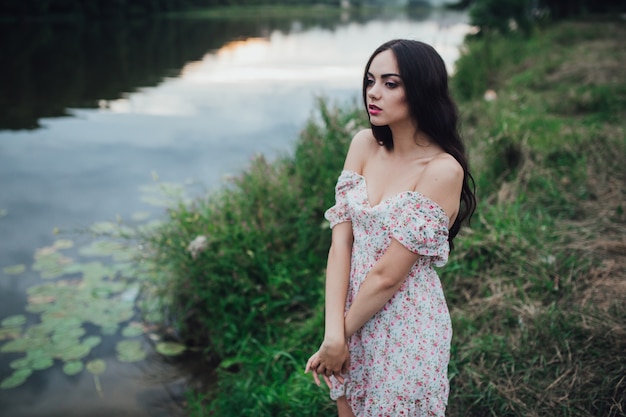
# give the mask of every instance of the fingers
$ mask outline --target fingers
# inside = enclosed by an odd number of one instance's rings
[[[313,356],[311,356],[307,362],[306,366],[305,367],[305,373],[309,373],[307,372],[311,371],[312,367]]]
[[[327,374],[327,372],[333,372],[324,364],[320,363],[315,369],[315,372],[319,374]],[[330,375],[329,373],[328,375]]]
[[[307,373],[310,371],[319,367],[320,363],[317,353],[313,355],[312,355],[307,362],[305,369],[305,373]]]
[[[317,386],[321,385],[320,375],[329,388],[333,387],[330,377],[333,376],[342,384],[345,380],[341,373],[347,373],[349,367],[350,359],[349,354],[342,364],[336,364],[338,365],[326,363],[322,359],[319,351],[310,357],[305,366],[305,373],[311,372],[314,380]]]
[[[317,386],[319,387],[321,383],[320,384],[320,380],[318,374],[315,372],[312,373],[313,377],[313,378]]]

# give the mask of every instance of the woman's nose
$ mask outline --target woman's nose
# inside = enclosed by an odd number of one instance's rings
[[[375,83],[368,89],[367,95],[368,93],[368,97],[373,98],[378,98],[379,94],[378,85],[379,84]]]

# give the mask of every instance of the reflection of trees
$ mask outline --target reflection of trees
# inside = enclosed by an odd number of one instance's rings
[[[224,6],[278,5],[300,5],[323,4],[334,6],[339,6],[339,0],[200,0],[1,0],[0,5],[0,16],[10,16],[19,17],[71,15],[90,18],[94,17],[129,16],[147,15],[163,12],[196,8],[206,8]]]
[[[275,30],[288,31],[292,20],[164,20],[152,20],[117,22],[91,22],[87,24],[63,22],[40,24],[0,24],[0,87],[0,129],[30,129],[38,127],[38,119],[66,115],[66,109],[74,107],[94,108],[100,99],[110,100],[141,87],[157,85],[165,76],[175,76],[187,62],[200,59],[207,52],[218,49],[230,40],[263,35]],[[303,27],[314,25],[314,21],[301,21]],[[326,21],[325,25],[336,26],[337,20]]]
[[[337,13],[330,13],[326,16],[315,15],[288,18],[256,16],[242,19],[162,19],[91,21],[71,21],[0,23],[0,95],[0,129],[33,129],[39,127],[39,118],[67,115],[67,108],[95,108],[100,100],[113,100],[138,88],[157,85],[164,77],[177,75],[181,68],[190,61],[201,59],[206,53],[220,48],[229,41],[251,37],[266,36],[277,30],[289,34],[296,19],[300,31],[314,27],[333,31],[342,23],[365,23],[373,19],[385,18],[385,14],[375,10],[360,9],[352,12],[348,22]],[[419,21],[427,18],[429,13],[421,11],[408,17]],[[394,14],[390,19],[400,17]]]

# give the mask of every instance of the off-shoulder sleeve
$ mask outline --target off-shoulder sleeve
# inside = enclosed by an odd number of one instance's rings
[[[433,265],[442,266],[446,264],[449,254],[448,231],[448,218],[442,208],[421,194],[414,194],[414,198],[399,208],[392,218],[391,231],[391,236],[412,252],[425,256],[432,257]]]
[[[348,202],[348,192],[354,188],[358,179],[349,171],[344,170],[339,177],[335,189],[335,204],[325,212],[324,217],[329,221],[331,229],[337,224],[342,222],[351,221]]]

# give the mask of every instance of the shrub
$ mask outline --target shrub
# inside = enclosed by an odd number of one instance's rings
[[[199,346],[222,360],[249,350],[249,343],[271,344],[288,331],[292,323],[304,320],[320,304],[323,288],[323,270],[330,239],[328,225],[323,222],[323,213],[334,201],[334,187],[350,140],[358,123],[356,110],[331,109],[320,100],[320,121],[308,124],[296,146],[295,157],[283,156],[271,163],[261,156],[255,157],[245,171],[230,180],[221,191],[188,205],[182,204],[170,210],[168,221],[150,237],[149,244],[154,253],[154,266],[167,276],[160,291],[169,306],[169,315],[180,335],[190,345]],[[186,248],[198,236],[205,236],[204,248],[194,258]]]

